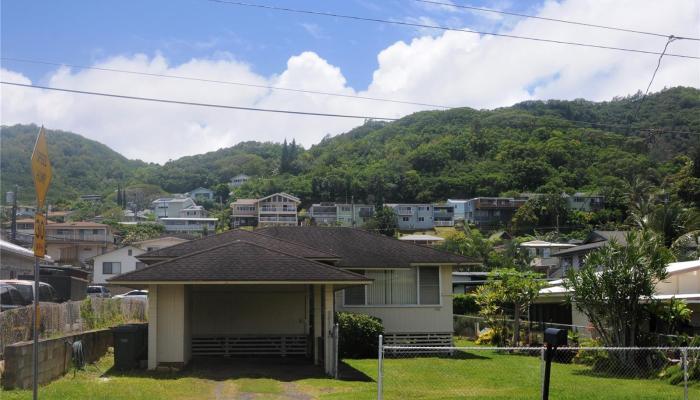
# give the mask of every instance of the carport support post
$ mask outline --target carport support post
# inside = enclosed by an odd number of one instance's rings
[[[334,300],[333,293],[333,285],[324,285],[324,330],[323,334],[324,338],[324,367],[326,374],[331,375],[332,373],[332,351],[333,341],[331,334],[333,323]]]
[[[317,365],[320,363],[320,355],[319,357],[320,350],[319,345],[320,339],[323,335],[322,310],[322,303],[321,298],[322,294],[321,285],[313,285],[313,331],[314,364]]]
[[[148,302],[148,369],[153,370],[157,368],[157,322],[158,320],[157,315],[158,289],[158,285],[149,285]]]

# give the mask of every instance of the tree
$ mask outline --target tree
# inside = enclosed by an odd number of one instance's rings
[[[392,237],[395,235],[397,224],[397,216],[393,209],[386,207],[382,207],[377,209],[373,217],[365,224],[365,228],[369,230],[374,230],[384,235]]]
[[[569,298],[578,310],[584,313],[599,333],[603,342],[607,346],[632,347],[642,345],[642,329],[648,317],[643,303],[653,296],[655,289],[655,283],[666,278],[666,266],[672,258],[669,250],[665,248],[661,239],[649,230],[629,232],[626,237],[626,247],[612,240],[604,247],[587,255],[581,269],[570,269],[563,283],[569,292]]]
[[[164,232],[164,226],[160,224],[150,223],[143,223],[145,224],[127,225],[120,226],[123,235],[122,238],[122,244],[126,245],[141,241],[159,237]]]
[[[539,279],[539,275],[531,271],[519,271],[513,268],[505,268],[492,271],[489,275],[486,284],[481,286],[477,290],[477,300],[482,308],[480,313],[491,320],[501,320],[511,309],[514,322],[511,345],[518,346],[520,341],[520,323],[521,315],[527,312],[531,303],[537,296],[544,283]],[[502,335],[506,333],[504,328]]]
[[[212,187],[214,194],[214,201],[217,203],[221,202],[224,206],[228,202],[230,191],[231,193],[229,186],[224,183],[220,183]]]
[[[489,262],[491,256],[494,251],[493,243],[482,235],[478,229],[472,229],[465,227],[464,231],[458,231],[450,235],[440,244],[436,248],[479,260],[488,269],[493,266]]]

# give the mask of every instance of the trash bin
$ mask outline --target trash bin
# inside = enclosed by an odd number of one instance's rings
[[[140,360],[145,357],[147,345],[147,325],[143,324],[127,324],[112,328],[114,347],[114,367],[118,370],[129,370],[138,366]]]

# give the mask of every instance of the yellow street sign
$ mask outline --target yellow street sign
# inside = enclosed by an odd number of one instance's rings
[[[31,168],[36,192],[38,207],[42,209],[45,199],[52,176],[50,161],[48,155],[48,150],[44,128],[42,126],[38,135],[32,155],[31,160]]]
[[[33,245],[34,255],[37,257],[44,257],[46,253],[46,239],[45,235],[46,221],[46,216],[41,212],[35,212],[34,229],[34,236]]]

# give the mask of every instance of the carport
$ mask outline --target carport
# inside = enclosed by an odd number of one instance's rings
[[[332,329],[335,291],[351,286],[367,284],[371,282],[364,276],[278,250],[243,240],[237,240],[216,247],[160,262],[110,279],[110,283],[132,287],[149,289],[149,311],[148,368],[153,369],[159,366],[182,367],[194,357],[305,357],[325,366],[326,372],[330,372],[332,352],[331,328]]]

